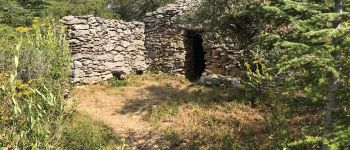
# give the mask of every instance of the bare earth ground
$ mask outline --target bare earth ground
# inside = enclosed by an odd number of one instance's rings
[[[87,115],[93,119],[104,122],[108,126],[113,128],[115,136],[126,138],[126,149],[182,149],[185,147],[192,149],[188,144],[196,138],[201,140],[196,144],[200,145],[207,140],[215,142],[215,140],[221,141],[227,138],[218,136],[224,133],[232,135],[242,139],[250,135],[241,134],[241,130],[251,127],[249,134],[264,135],[263,130],[263,124],[260,129],[258,124],[262,124],[262,118],[257,110],[252,109],[243,105],[237,105],[234,103],[216,104],[211,107],[205,107],[190,100],[192,97],[204,99],[209,98],[213,96],[225,99],[227,95],[219,95],[215,96],[201,87],[179,78],[175,77],[160,77],[156,76],[150,77],[146,75],[128,79],[128,85],[123,87],[112,87],[106,82],[95,85],[88,85],[78,86],[74,88],[70,95],[70,100],[77,100],[77,111],[82,114]],[[195,149],[210,149],[212,148],[198,147]],[[209,95],[201,94],[203,93],[209,93]],[[242,142],[249,142],[249,138],[247,140]],[[214,143],[207,143],[213,145]]]

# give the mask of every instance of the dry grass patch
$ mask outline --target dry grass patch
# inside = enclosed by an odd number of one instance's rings
[[[128,139],[128,144],[137,148],[162,149],[232,149],[236,148],[245,149],[261,149],[268,138],[262,112],[257,109],[251,108],[245,99],[240,89],[230,89],[218,87],[209,87],[192,83],[181,77],[164,75],[165,74],[148,74],[140,76],[130,76],[124,81],[111,80],[97,85],[82,86],[75,88],[72,93],[72,98],[76,99],[79,103],[77,107],[79,112],[89,115],[90,117],[103,122],[114,129],[116,135],[120,135]],[[144,135],[152,135],[152,137]]]
[[[170,132],[172,136],[176,136],[176,138],[169,138],[171,139],[175,139],[172,144],[183,148],[194,149],[217,149],[226,148],[230,149],[234,147],[247,149],[248,148],[260,148],[266,141],[266,131],[263,119],[259,111],[252,109],[245,105],[234,102],[224,102],[211,107],[213,108],[204,107],[199,104],[193,103],[182,104],[177,106],[172,105],[155,107],[151,113],[151,119],[155,118],[156,122],[153,122],[167,136]]]

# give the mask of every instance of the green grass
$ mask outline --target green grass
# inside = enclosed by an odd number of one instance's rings
[[[150,82],[154,85],[145,89],[152,93],[154,97],[162,101],[154,105],[150,105],[145,119],[151,122],[154,127],[159,127],[159,132],[170,143],[172,147],[176,147],[182,149],[235,149],[258,148],[258,145],[267,141],[265,140],[248,140],[255,136],[263,137],[267,134],[260,133],[259,129],[255,129],[251,130],[252,124],[264,129],[262,121],[258,119],[260,114],[257,109],[251,108],[249,102],[246,98],[244,91],[241,89],[232,89],[221,87],[206,86],[192,83],[181,77],[161,74],[148,74],[141,76],[129,76],[127,79],[130,84],[126,86],[137,86]],[[249,142],[249,146],[246,144]]]
[[[114,78],[110,78],[112,79],[108,79],[108,83],[111,87],[116,88],[128,86],[129,84],[127,80],[118,80]]]
[[[236,141],[231,135],[227,134],[226,134],[223,139],[223,141],[222,150],[236,150],[240,149],[237,147],[239,147]]]
[[[150,113],[150,119],[155,122],[157,122],[163,119],[168,116],[176,116],[178,113],[178,104],[170,102],[168,103],[152,107],[150,110],[149,115]]]
[[[181,140],[180,142],[181,139],[177,132],[170,128],[166,128],[164,129],[163,129],[162,133],[165,137],[165,138],[171,142],[173,146],[174,145],[180,144]]]
[[[136,94],[142,93],[144,97],[136,98],[136,103],[132,103],[133,97],[126,108],[132,108],[132,111],[128,111],[128,114],[144,114],[143,119],[148,122],[156,129],[155,133],[164,138],[160,143],[175,149],[222,149],[226,150],[245,149],[281,149],[282,146],[294,139],[302,138],[303,135],[308,135],[311,131],[302,129],[305,124],[317,121],[317,116],[310,114],[292,114],[285,112],[289,109],[286,105],[285,101],[280,101],[273,106],[266,104],[271,101],[267,97],[242,89],[234,89],[219,87],[206,86],[189,82],[185,78],[157,73],[159,74],[147,74],[140,76],[128,76],[125,81],[114,80],[110,80],[108,86],[113,94],[118,93],[118,94],[128,96],[125,92]],[[262,100],[268,101],[257,102],[254,108],[251,104],[251,99],[258,96]],[[298,149],[310,149],[310,147],[291,147]],[[111,88],[113,87],[123,87],[121,88]]]
[[[111,150],[122,149],[122,139],[117,139],[112,133],[112,129],[108,127],[103,123],[91,120],[89,117],[82,115],[76,114],[66,122],[65,127],[62,138],[62,145],[64,149],[75,150],[100,150],[98,149]]]

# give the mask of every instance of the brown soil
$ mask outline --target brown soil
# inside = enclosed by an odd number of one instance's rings
[[[115,136],[125,138],[126,140],[126,149],[156,150],[159,149],[181,149],[186,148],[191,149],[191,141],[195,141],[196,135],[204,143],[204,147],[199,147],[199,149],[212,149],[205,146],[212,146],[222,141],[223,137],[219,136],[229,133],[242,140],[243,144],[247,142],[251,142],[249,138],[241,128],[246,127],[253,134],[264,139],[262,131],[264,130],[263,120],[259,111],[253,109],[246,105],[233,102],[221,102],[210,104],[198,104],[197,100],[220,97],[214,94],[224,93],[220,95],[228,95],[232,92],[219,90],[206,91],[204,87],[192,84],[179,78],[159,77],[148,78],[147,76],[139,76],[128,81],[129,85],[124,87],[112,87],[106,82],[95,85],[88,85],[78,86],[72,90],[70,97],[70,101],[77,101],[77,111],[82,114],[87,115],[95,120],[103,122],[114,130]],[[151,110],[157,110],[154,115],[161,115],[169,109],[175,109],[177,114],[168,114],[164,115],[159,118],[152,116]],[[194,100],[188,103],[178,102],[173,102],[179,99]],[[202,88],[202,94],[198,95],[191,93]],[[152,120],[153,118],[161,119],[156,121]]]
[[[115,135],[126,139],[126,145],[127,149],[169,149],[165,144],[161,145],[160,143],[164,143],[163,138],[156,134],[157,127],[153,127],[147,120],[147,116],[148,108],[155,106],[163,100],[168,98],[169,93],[163,90],[157,90],[149,91],[154,87],[160,86],[160,83],[143,81],[142,85],[128,86],[127,87],[111,88],[106,82],[98,85],[88,85],[78,86],[71,91],[70,99],[77,102],[77,110],[79,113],[87,115],[93,119],[104,122],[109,127],[113,128]],[[172,83],[167,83],[166,85],[180,90],[187,86],[174,82]]]

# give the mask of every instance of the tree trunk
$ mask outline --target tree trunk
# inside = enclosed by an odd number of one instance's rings
[[[329,90],[327,96],[327,100],[328,100],[326,108],[325,119],[325,127],[323,135],[324,138],[327,138],[332,132],[331,125],[332,127],[333,121],[334,119],[332,115],[335,110],[336,110],[337,100],[337,94],[340,84],[340,77],[334,76],[333,76],[329,84]],[[335,0],[335,11],[338,13],[342,13],[343,11],[342,4],[342,0]],[[335,52],[333,55],[334,59],[339,62],[341,53],[339,52]],[[337,28],[340,26],[341,22],[340,20],[335,20],[333,24],[334,29],[335,28]],[[333,41],[333,45],[336,46],[340,39],[338,38],[334,38]],[[322,148],[322,150],[328,150],[328,145],[325,143],[323,143]],[[337,71],[341,71],[339,67],[336,67]]]

